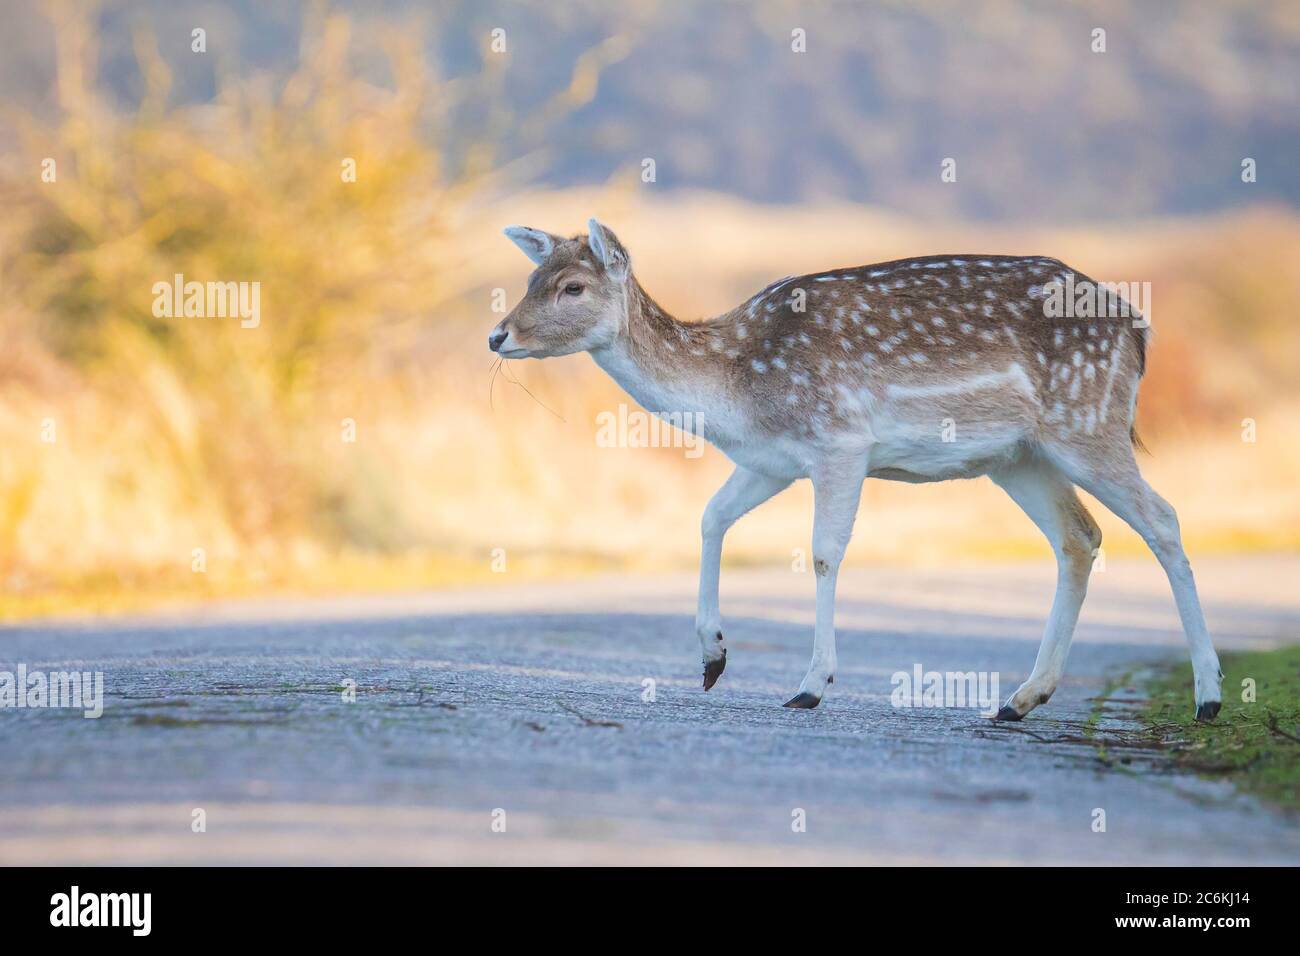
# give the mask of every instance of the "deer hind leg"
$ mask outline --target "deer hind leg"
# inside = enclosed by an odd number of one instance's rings
[[[816,610],[813,655],[809,668],[795,696],[785,703],[786,707],[805,709],[815,708],[820,702],[828,684],[832,682],[837,663],[834,628],[834,604],[838,570],[851,535],[867,470],[865,460],[847,458],[824,464],[813,471],[814,501],[813,555],[816,580]]]
[[[1062,678],[1070,645],[1086,590],[1094,555],[1101,542],[1100,530],[1078,498],[1070,481],[1053,466],[1045,462],[1030,460],[991,476],[1027,514],[1047,537],[1056,554],[1058,566],[1057,587],[1038,654],[1029,678],[1013,693],[994,719],[1017,721],[1051,697]]]
[[[715,684],[725,668],[727,652],[723,635],[719,603],[719,582],[723,540],[728,529],[741,517],[788,486],[790,480],[771,478],[739,466],[707,505],[701,524],[702,549],[696,631],[702,647],[703,668],[703,687],[706,692]]]
[[[1105,467],[1062,463],[1077,484],[1095,497],[1137,532],[1156,556],[1170,582],[1189,650],[1194,673],[1196,720],[1212,721],[1220,709],[1222,672],[1204,618],[1190,564],[1183,548],[1178,520],[1174,509],[1150,487],[1142,476],[1129,446],[1125,444],[1124,451]]]

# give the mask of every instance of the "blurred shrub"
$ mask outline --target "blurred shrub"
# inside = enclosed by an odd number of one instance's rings
[[[417,38],[392,27],[379,32],[392,87],[379,88],[352,75],[350,24],[337,15],[316,21],[303,39],[301,65],[278,90],[258,82],[226,83],[209,105],[180,110],[166,107],[169,73],[147,32],[136,36],[136,53],[148,88],[138,113],[115,112],[84,80],[93,58],[91,23],[75,8],[64,8],[58,52],[60,115],[52,125],[11,113],[23,146],[0,180],[6,217],[0,234],[5,396],[10,406],[6,424],[24,435],[9,447],[32,455],[37,426],[15,410],[47,392],[13,356],[53,355],[40,361],[65,389],[55,412],[59,442],[76,449],[78,465],[67,461],[69,482],[106,484],[101,508],[135,510],[144,494],[158,510],[175,506],[232,546],[276,549],[295,538],[345,538],[367,546],[371,528],[344,516],[345,481],[322,456],[321,432],[340,428],[329,415],[366,376],[377,338],[392,352],[447,298],[452,267],[446,211],[467,182],[443,182],[441,152],[428,133],[432,81],[420,57]],[[153,285],[179,273],[187,280],[260,283],[262,321],[258,328],[241,328],[239,318],[155,318]],[[0,476],[0,538],[12,563],[16,531],[34,504],[32,469],[11,459]],[[119,442],[116,460],[96,476],[91,459]],[[58,163],[55,183],[40,180],[43,157]],[[71,528],[70,555],[94,543]],[[82,522],[115,524],[112,515],[82,514]],[[343,161],[355,162],[356,182],[344,182]],[[82,416],[71,407],[78,391],[88,405]]]

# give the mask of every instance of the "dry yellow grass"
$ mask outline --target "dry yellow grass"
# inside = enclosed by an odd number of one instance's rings
[[[467,219],[467,233],[485,246],[475,261],[481,285],[504,284],[517,296],[530,266],[495,230],[513,220],[560,231],[578,231],[591,213],[612,224],[631,248],[639,278],[667,309],[685,317],[721,312],[780,275],[919,254],[964,251],[1053,254],[1100,278],[1153,282],[1155,334],[1138,420],[1153,454],[1142,458],[1148,477],[1179,506],[1191,550],[1294,549],[1300,541],[1300,502],[1292,491],[1300,477],[1300,422],[1291,371],[1300,363],[1300,338],[1287,314],[1300,286],[1290,258],[1300,253],[1300,220],[1278,211],[1262,210],[1197,220],[1058,230],[910,222],[878,211],[848,206],[773,208],[711,195],[657,197],[648,191],[615,189],[519,196]],[[712,449],[695,462],[669,449],[599,449],[594,447],[595,415],[627,400],[585,356],[512,365],[527,387],[565,420],[559,421],[521,392],[498,385],[496,412],[479,411],[456,423],[486,476],[519,467],[519,489],[479,483],[471,515],[485,541],[577,541],[581,547],[682,563],[693,559],[698,515],[729,467]],[[850,558],[898,561],[1046,553],[1036,531],[1001,493],[983,481],[920,487],[870,482]],[[739,524],[727,541],[731,560],[782,562],[808,543],[811,500],[809,489],[797,487]],[[1110,550],[1133,551],[1142,545],[1127,528],[1101,514]],[[492,320],[485,315],[468,334],[471,357]],[[1243,418],[1256,420],[1256,443],[1242,442]]]
[[[146,34],[136,44],[152,90],[138,114],[117,114],[80,82],[91,43],[75,16],[60,31],[61,119],[51,126],[11,113],[23,145],[0,166],[0,283],[0,616],[260,591],[411,587],[492,578],[491,550],[504,548],[511,577],[599,568],[678,568],[694,561],[699,513],[729,467],[715,451],[690,461],[679,450],[597,448],[595,415],[628,400],[584,356],[508,367],[554,414],[499,376],[490,401],[486,332],[494,287],[519,297],[529,266],[498,230],[510,221],[576,232],[592,213],[613,225],[632,251],[639,278],[667,308],[685,317],[719,312],[778,276],[913,254],[964,251],[1053,254],[1100,278],[1154,282],[1156,335],[1139,421],[1155,454],[1146,466],[1153,483],[1178,505],[1191,550],[1297,548],[1300,429],[1293,377],[1300,358],[1293,306],[1300,296],[1300,217],[1266,208],[1206,219],[1051,229],[914,221],[856,206],[759,207],[716,195],[672,193],[616,181],[598,189],[508,194],[486,154],[452,182],[423,122],[438,84],[400,32],[377,38],[392,60],[393,87],[377,90],[348,74],[349,23],[322,19],[305,41],[302,68],[277,95],[256,84],[226,84],[212,104],[182,111],[165,107],[168,78]],[[1043,554],[1034,528],[986,482],[918,488],[871,483],[850,560],[910,561]],[[231,319],[154,318],[151,287],[179,272],[191,279],[262,282],[262,325],[247,330]],[[784,565],[809,540],[810,495],[800,487],[746,519],[729,540],[728,560]],[[1134,550],[1134,536],[1104,518],[1110,549]],[[39,180],[41,158],[58,160],[57,182]],[[1241,442],[1241,419],[1257,420],[1258,442]],[[358,182],[342,182],[340,162],[356,159]],[[193,549],[205,550],[206,572],[192,572]],[[356,422],[356,442],[343,441],[345,418]]]

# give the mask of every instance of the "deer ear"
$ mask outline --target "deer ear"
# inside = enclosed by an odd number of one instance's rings
[[[591,250],[612,277],[619,280],[625,279],[630,271],[630,258],[627,252],[615,234],[592,217],[588,222],[589,233],[588,240]]]
[[[527,227],[512,225],[504,228],[503,233],[515,243],[534,264],[540,266],[544,264],[554,250],[556,244],[554,236],[545,232]]]

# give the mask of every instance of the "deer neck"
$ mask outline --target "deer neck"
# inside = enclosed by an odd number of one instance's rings
[[[688,323],[679,321],[656,304],[632,275],[627,281],[627,319],[619,334],[609,346],[591,352],[594,359],[616,382],[647,410],[654,412],[692,411],[708,414],[726,399],[726,364],[730,359],[709,345],[718,338],[711,333],[710,323]]]

